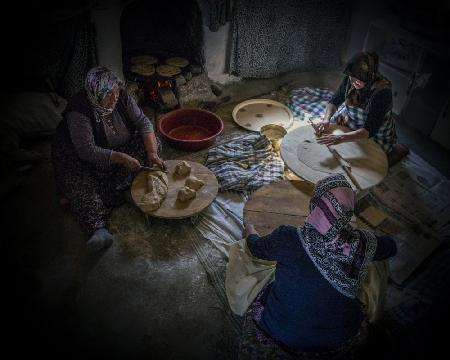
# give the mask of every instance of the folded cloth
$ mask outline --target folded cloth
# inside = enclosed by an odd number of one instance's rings
[[[387,259],[383,261],[374,261],[369,264],[367,273],[358,294],[358,298],[365,306],[368,321],[372,323],[380,319],[384,310],[386,291],[389,274],[389,263]]]
[[[305,87],[297,89],[291,91],[287,105],[293,113],[295,120],[304,120],[305,113],[314,116],[322,117],[325,113],[326,107],[333,95],[333,92],[324,88],[316,88]]]
[[[219,182],[220,191],[232,190],[239,191],[253,191],[266,184],[282,179],[284,170],[284,164],[280,157],[273,153],[270,139],[257,133],[241,137],[230,142],[213,148],[209,151],[206,165],[216,176]]]
[[[245,251],[246,247],[246,240],[243,239],[229,247],[229,261],[226,270],[225,286],[227,298],[231,309],[236,314],[241,316],[244,315],[248,308],[263,288],[273,280],[276,262],[271,262],[257,259],[252,257]]]

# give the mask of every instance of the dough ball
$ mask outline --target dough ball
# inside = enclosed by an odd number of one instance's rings
[[[201,180],[194,176],[189,176],[186,180],[185,182],[185,186],[197,191],[198,190],[205,184],[204,181]]]
[[[162,201],[161,196],[160,196],[155,192],[150,192],[145,194],[144,194],[140,202],[140,205],[144,207],[148,211],[152,211],[157,210],[160,206]]]
[[[194,198],[195,198],[196,194],[196,191],[186,186],[183,187],[179,189],[177,199],[182,202],[185,202]]]
[[[185,161],[182,161],[182,162],[176,165],[175,168],[175,173],[181,176],[184,176],[190,174],[191,170],[191,166]]]

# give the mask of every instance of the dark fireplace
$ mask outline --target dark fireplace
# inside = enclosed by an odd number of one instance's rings
[[[184,83],[194,76],[202,72],[205,61],[203,50],[203,30],[202,15],[196,0],[185,0],[175,6],[173,2],[161,1],[154,2],[139,0],[130,4],[123,10],[120,23],[121,29],[122,52],[123,72],[127,80],[136,82],[143,91],[145,104],[162,109],[168,110],[178,105],[177,99],[177,86]],[[156,70],[161,65],[165,65],[167,59],[176,57],[186,59],[190,64],[182,69],[180,73],[172,76],[163,76],[157,71],[152,75],[139,75],[131,71],[132,59],[144,55],[150,55],[158,60],[153,64]]]

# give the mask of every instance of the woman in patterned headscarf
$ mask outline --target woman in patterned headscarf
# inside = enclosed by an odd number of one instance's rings
[[[55,172],[56,183],[59,191],[70,203],[71,210],[89,236],[87,247],[91,250],[100,250],[112,244],[112,236],[106,228],[111,208],[118,205],[123,201],[123,190],[128,189],[132,179],[132,173],[138,171],[142,165],[154,164],[164,169],[165,164],[158,154],[158,143],[152,124],[135,102],[122,87],[122,81],[106,67],[98,66],[91,69],[86,76],[85,88],[71,99],[64,113],[64,117],[57,130],[52,147],[52,156]]]
[[[266,343],[272,341],[286,351],[305,358],[332,358],[340,354],[347,354],[364,340],[367,331],[365,310],[357,296],[371,261],[385,259],[396,254],[396,245],[390,237],[377,237],[369,231],[353,229],[349,223],[353,215],[354,203],[354,195],[350,185],[342,174],[337,174],[325,178],[318,182],[310,202],[310,213],[302,227],[282,226],[273,231],[270,235],[260,237],[251,224],[246,224],[247,246],[250,253],[256,258],[273,261],[277,261],[275,280],[260,294],[252,305],[250,311],[258,329],[258,338]]]
[[[377,54],[372,51],[356,53],[346,65],[344,72],[346,76],[343,80],[327,106],[325,115],[320,127],[320,133],[326,133],[320,137],[317,142],[327,145],[337,144],[360,139],[371,138],[381,146],[388,156],[389,164],[393,165],[409,152],[405,145],[396,144],[397,138],[394,120],[392,114],[393,105],[391,83],[380,74],[378,70],[379,59]],[[327,134],[328,127],[330,122],[348,126],[352,131],[339,135]]]

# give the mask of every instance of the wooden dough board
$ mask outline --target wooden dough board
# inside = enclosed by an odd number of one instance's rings
[[[369,139],[362,139],[352,142],[348,142],[330,146],[336,149],[343,159],[350,163],[352,173],[362,190],[370,188],[381,182],[387,174],[388,168],[387,157],[380,145]],[[322,171],[309,167],[299,159],[298,153],[301,149],[303,143],[306,141],[316,142],[316,137],[312,126],[303,126],[289,132],[283,139],[281,145],[281,156],[288,168],[298,176],[315,184],[321,179],[333,173],[338,172],[344,174],[355,189],[351,181],[329,151],[323,153],[325,158],[318,157],[311,160],[320,164],[331,164],[329,169],[333,168],[331,172]],[[335,125],[330,125],[330,132],[339,129],[345,132],[351,131],[349,128]]]
[[[314,185],[308,182],[300,180],[284,180],[263,186],[253,193],[251,199],[245,204],[244,211],[244,219],[251,222],[261,236],[269,234],[276,228],[282,225],[289,225],[297,227],[303,225],[306,218],[309,214],[309,203],[314,189]],[[357,227],[355,215],[351,221],[352,227]]]
[[[160,218],[177,219],[186,218],[198,213],[207,207],[216,198],[218,191],[218,182],[214,174],[207,168],[203,165],[197,162],[187,161],[191,167],[191,174],[184,176],[179,176],[174,174],[175,166],[183,160],[167,160],[166,163],[168,171],[167,175],[169,184],[167,196],[163,201],[159,209],[152,211],[146,211],[145,208],[139,205],[140,200],[147,191],[147,178],[149,171],[142,171],[137,175],[133,181],[131,189],[131,194],[134,202],[143,212],[151,216]],[[186,202],[181,202],[177,200],[178,190],[185,185],[185,180],[191,175],[195,176],[206,183],[199,189],[195,198]]]
[[[273,124],[279,125],[287,129],[293,124],[293,115],[289,108],[283,104],[269,99],[251,99],[238,104],[233,110],[232,115],[235,122],[240,126],[248,130],[255,131],[260,131],[261,128],[266,125]]]

